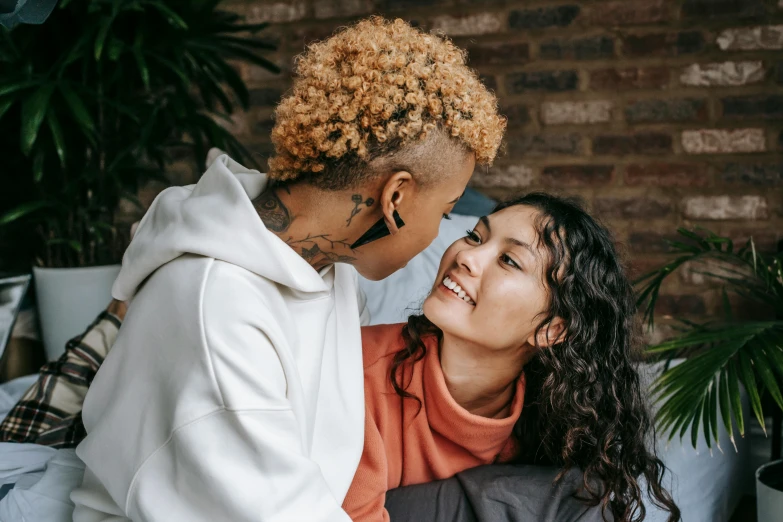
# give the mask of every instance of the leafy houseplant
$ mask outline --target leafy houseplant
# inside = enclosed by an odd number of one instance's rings
[[[275,47],[273,43],[255,36],[265,24],[244,25],[238,15],[222,10],[218,0],[62,0],[43,25],[21,25],[0,34],[0,155],[3,159],[3,188],[0,192],[0,269],[26,269],[32,261],[45,350],[50,360],[58,358],[67,340],[78,333],[106,305],[127,239],[128,223],[119,224],[117,209],[124,200],[141,205],[135,195],[141,183],[156,178],[166,183],[163,173],[167,159],[184,154],[202,168],[208,147],[219,147],[246,164],[255,165],[245,148],[221,125],[238,106],[248,107],[250,94],[231,61],[246,61],[277,72],[278,68],[260,54]],[[76,308],[62,303],[80,303]]]
[[[745,432],[740,385],[746,389],[752,411],[766,434],[762,398],[769,397],[777,408],[783,410],[781,387],[783,375],[783,253],[767,256],[758,253],[752,238],[741,248],[735,249],[731,240],[705,231],[698,233],[680,229],[684,242],[672,241],[674,260],[659,269],[643,276],[637,282],[641,287],[637,304],[646,305],[645,317],[652,328],[655,305],[663,280],[687,265],[701,266],[699,272],[706,278],[723,285],[724,321],[703,324],[681,321],[684,327],[679,336],[649,348],[649,354],[665,357],[664,370],[655,381],[652,392],[660,406],[656,418],[659,430],[669,433],[669,440],[678,435],[681,439],[690,428],[692,444],[696,449],[700,427],[709,448],[719,443],[719,417],[735,448],[733,428],[735,423],[742,437]],[[762,466],[756,471],[757,520],[783,520],[783,460],[776,460]],[[729,297],[730,293],[737,294],[745,303],[759,305],[756,318],[742,321],[734,315]],[[673,358],[685,358],[679,365],[670,366]],[[773,429],[773,436],[780,437],[778,420],[777,429]],[[773,448],[780,443],[773,440]]]
[[[725,319],[704,324],[681,320],[682,328],[679,335],[648,349],[648,353],[665,358],[664,370],[655,381],[652,391],[660,407],[656,419],[659,430],[669,434],[669,441],[677,435],[681,438],[691,428],[691,443],[696,447],[700,428],[709,447],[718,442],[720,420],[734,443],[733,424],[744,437],[745,425],[741,403],[740,384],[747,391],[752,411],[762,428],[766,431],[761,397],[767,392],[779,408],[783,409],[780,379],[783,375],[783,255],[762,255],[757,251],[752,238],[737,250],[730,239],[705,231],[694,232],[678,229],[684,240],[671,243],[673,260],[659,269],[643,276],[635,282],[640,286],[637,302],[644,311],[646,321],[652,328],[656,301],[663,281],[687,265],[708,279],[721,284]],[[729,298],[733,293],[748,303],[756,303],[764,316],[745,321],[735,317]],[[669,364],[674,358],[685,358],[676,367]]]
[[[151,178],[163,178],[164,164],[173,152],[190,158],[201,167],[209,147],[217,146],[241,161],[254,163],[247,151],[221,124],[239,106],[248,107],[249,92],[230,61],[246,61],[276,72],[278,68],[260,53],[275,48],[273,42],[254,36],[265,24],[243,24],[240,16],[220,9],[218,0],[62,0],[44,24],[19,26],[0,34],[0,154],[3,159],[4,187],[0,195],[0,258],[8,268],[18,268],[31,262],[44,267],[82,267],[118,263],[127,240],[116,223],[116,211],[122,199],[138,203],[135,195],[140,184]]]

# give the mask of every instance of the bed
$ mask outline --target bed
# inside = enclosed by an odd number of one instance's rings
[[[669,478],[675,499],[681,508],[684,522],[727,522],[742,495],[753,490],[753,475],[749,465],[751,448],[748,438],[738,438],[738,451],[733,450],[725,431],[721,436],[721,451],[710,452],[703,443],[694,451],[688,443],[658,441],[659,452],[671,473]],[[80,483],[83,468],[73,450],[59,450],[31,444],[0,443],[0,521],[54,522],[70,520],[71,505],[68,497],[71,489]],[[400,322],[419,308],[431,286],[443,251],[476,223],[476,216],[452,214],[452,220],[443,220],[438,237],[429,248],[410,262],[405,268],[380,283],[360,279],[360,284],[365,292],[374,324]],[[36,379],[35,375],[20,378],[0,386],[0,418],[4,417],[23,392]],[[415,502],[432,503],[432,495],[407,494],[407,488],[402,488],[400,498],[405,507],[394,520],[416,520],[415,516],[406,519],[405,513],[416,513]],[[508,502],[519,502],[520,492],[527,484],[523,477],[510,481],[494,494],[502,499],[505,494]],[[467,199],[470,205],[463,204],[457,211],[481,214],[491,207],[491,203],[470,192]],[[649,505],[647,521],[655,522],[666,521],[666,514]],[[474,489],[482,490],[481,471],[470,474]],[[655,368],[644,367],[640,370],[649,382]],[[445,486],[435,484],[434,491],[443,490]],[[494,520],[487,515],[473,519]],[[459,509],[451,503],[448,509]]]

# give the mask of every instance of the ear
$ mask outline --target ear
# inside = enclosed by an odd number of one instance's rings
[[[550,347],[562,342],[565,335],[565,323],[561,317],[555,317],[550,322],[535,333],[528,339],[528,343],[532,346],[536,346],[536,342],[538,347]]]
[[[414,183],[412,175],[406,171],[397,171],[390,176],[384,184],[381,191],[380,202],[384,220],[392,236],[399,231],[393,216],[394,211],[398,209],[405,198],[411,198]]]

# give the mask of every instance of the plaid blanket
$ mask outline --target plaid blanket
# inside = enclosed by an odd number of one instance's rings
[[[81,415],[83,402],[89,386],[115,340],[124,315],[124,304],[119,310],[113,305],[99,315],[84,333],[68,341],[65,353],[56,361],[48,363],[42,367],[38,380],[26,392],[0,425],[0,442],[36,443],[57,448],[75,448],[86,436]]]

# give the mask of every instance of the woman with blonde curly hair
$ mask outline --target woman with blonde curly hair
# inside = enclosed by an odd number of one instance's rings
[[[498,114],[496,99],[465,64],[465,54],[447,40],[418,31],[403,22],[374,18],[360,22],[309,48],[297,61],[294,86],[278,107],[272,137],[276,150],[267,175],[245,168],[225,156],[218,157],[195,186],[169,188],[156,199],[138,227],[112,292],[115,299],[132,301],[115,344],[94,379],[84,402],[83,419],[87,435],[76,451],[87,466],[82,486],[72,494],[75,521],[109,520],[350,520],[341,507],[363,452],[364,401],[360,325],[362,299],[357,297],[356,271],[370,279],[382,279],[403,266],[435,238],[441,217],[447,215],[462,193],[477,163],[492,163],[506,123]]]

